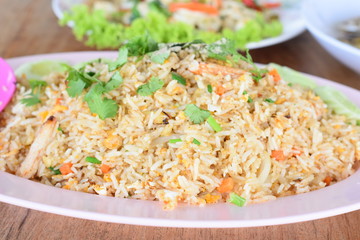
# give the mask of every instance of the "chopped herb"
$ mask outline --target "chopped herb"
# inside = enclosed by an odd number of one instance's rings
[[[249,93],[247,91],[243,91],[242,95],[245,95]]]
[[[193,143],[197,145],[200,145],[201,144],[199,140],[198,142],[198,140],[194,138],[192,142]]]
[[[249,96],[247,101],[248,103],[252,103],[253,101],[253,99]]]
[[[123,82],[123,80],[119,72],[118,71],[114,73],[110,79],[105,85],[105,87],[104,87],[106,92],[112,91],[113,90],[119,87]]]
[[[115,61],[108,64],[109,71],[113,71],[122,66],[126,63],[127,63],[128,53],[128,49],[125,47],[121,47],[123,48],[120,48],[118,53],[118,57]]]
[[[154,41],[149,34],[146,34],[142,36],[139,36],[129,41],[125,46],[127,47],[128,51],[128,56],[142,56],[150,52],[153,52],[159,49],[157,42]]]
[[[102,95],[105,91],[104,87],[99,83],[95,85],[90,89],[90,90],[85,96],[84,100],[87,102],[91,112],[96,114],[103,120],[106,118],[110,118],[115,116],[117,114],[118,108],[119,108],[117,104],[114,100],[106,98],[103,98]]]
[[[80,95],[84,89],[90,87],[92,83],[100,81],[94,77],[93,77],[88,74],[83,72],[83,69],[78,70],[73,68],[72,67],[69,71],[68,76],[66,80],[68,83],[66,91],[67,91],[70,97],[75,97]]]
[[[169,143],[173,143],[182,142],[182,140],[180,139],[171,139],[170,138]]]
[[[171,15],[171,14],[163,4],[158,0],[153,0],[155,1],[151,1],[148,5],[150,10],[152,11],[156,11],[166,16],[166,17],[170,17]]]
[[[185,109],[185,115],[190,118],[191,121],[196,124],[199,124],[203,122],[210,116],[210,112],[206,110],[200,109],[200,108],[193,104],[188,104]]]
[[[240,196],[235,193],[231,192],[233,193],[230,193],[229,198],[229,202],[234,204],[240,207],[244,206],[245,202],[246,204],[246,199]]]
[[[288,83],[287,85],[291,87],[293,86],[293,83]]]
[[[152,52],[150,58],[152,62],[160,64],[163,64],[165,61],[170,55],[171,51],[170,50],[162,51],[164,50],[160,50],[158,51]]]
[[[47,85],[48,84],[44,81],[40,80],[35,80],[33,79],[28,81],[32,90],[34,90],[39,87],[43,87]]]
[[[60,175],[61,173],[62,172],[58,169],[53,168],[55,167],[50,167],[48,168],[52,171],[53,175]]]
[[[59,132],[64,133],[63,129],[59,126],[57,129]]]
[[[174,72],[172,72],[171,75],[172,75],[172,79],[177,81],[179,83],[185,86],[186,84],[186,79],[180,75]]]
[[[272,103],[276,102],[270,98],[266,98],[264,101],[271,103]]]
[[[210,125],[215,132],[218,132],[222,130],[222,128],[218,122],[216,121],[214,117],[210,115],[207,119],[208,124]]]
[[[86,83],[79,79],[71,81],[69,81],[66,91],[67,91],[70,97],[75,97],[80,95],[86,86]]]
[[[91,71],[86,73],[91,77],[95,76],[96,73]]]
[[[265,69],[259,69],[253,61],[253,60],[250,54],[248,49],[246,50],[246,54],[245,58],[243,55],[236,55],[239,59],[244,61],[251,65],[252,65],[253,69],[250,72],[252,73],[252,77],[255,82],[257,82],[269,71]]]
[[[208,57],[211,58],[217,59],[222,61],[226,61],[228,60],[228,56],[235,55],[239,55],[237,52],[234,41],[228,40],[229,39],[224,39],[208,45],[207,46],[206,48],[208,52]]]
[[[212,85],[208,84],[210,85],[207,85],[207,89],[209,93],[212,93],[213,91]]]
[[[86,157],[85,160],[86,161],[90,163],[99,164],[103,163],[101,161],[94,157]]]
[[[36,94],[30,93],[27,97],[20,100],[22,104],[23,104],[28,107],[31,106],[35,105],[41,102],[41,101],[38,94]]]
[[[138,87],[137,92],[139,95],[143,96],[147,96],[151,95],[155,92],[163,87],[164,83],[162,80],[156,77],[152,77],[150,81],[149,82]]]

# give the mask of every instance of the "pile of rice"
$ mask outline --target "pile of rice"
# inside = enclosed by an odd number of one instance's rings
[[[234,182],[233,192],[245,198],[248,203],[258,203],[284,196],[303,193],[318,189],[346,178],[355,171],[354,165],[360,158],[360,128],[347,122],[347,118],[331,113],[324,102],[311,91],[297,86],[290,87],[284,80],[276,81],[268,74],[256,84],[248,71],[249,65],[243,62],[237,66],[245,71],[241,76],[213,71],[197,73],[202,62],[221,69],[225,63],[208,60],[202,55],[189,49],[176,49],[163,64],[152,63],[148,55],[139,61],[133,57],[119,70],[125,82],[106,96],[119,103],[119,111],[116,117],[103,120],[91,113],[82,96],[70,98],[66,90],[66,73],[51,74],[44,79],[49,83],[42,97],[42,103],[28,108],[19,101],[31,90],[19,84],[13,101],[0,116],[0,170],[15,173],[26,156],[43,122],[51,115],[55,116],[62,131],[57,131],[54,139],[46,148],[34,179],[45,184],[61,188],[115,197],[163,201],[165,208],[173,208],[180,202],[200,205],[226,201],[229,193],[219,193],[218,188],[224,178],[231,178]],[[192,103],[203,109],[209,110],[223,130],[216,133],[206,122],[194,125],[184,113],[185,106]],[[151,96],[142,97],[135,90],[154,76],[163,80],[166,84]],[[96,62],[86,66],[87,70],[100,73],[100,80],[108,81],[111,75],[106,64]],[[65,163],[72,163],[72,173],[65,175],[55,175],[49,167],[59,168]],[[101,164],[88,163],[85,158],[94,156],[112,169],[105,174],[100,170]],[[170,76],[173,70],[186,79],[186,86],[181,85]],[[282,150],[286,159],[279,161],[271,156],[273,150]],[[181,138],[183,142],[169,143],[169,139]],[[220,97],[217,93],[221,85],[225,92]],[[209,83],[214,88],[211,94],[207,89]],[[200,146],[192,143],[194,138],[200,141]],[[274,103],[263,101],[268,98],[273,99]],[[247,102],[250,97],[254,102]]]

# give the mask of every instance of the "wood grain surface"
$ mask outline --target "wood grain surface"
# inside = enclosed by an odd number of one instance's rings
[[[147,227],[106,223],[60,216],[0,203],[0,239],[270,239],[292,239],[360,239],[360,231],[358,225],[360,221],[360,210],[350,213],[319,220],[286,225],[251,228],[225,229],[196,229]],[[56,16],[51,12],[51,0],[0,0],[0,56],[4,58],[36,54],[59,52],[95,50],[85,46],[80,42],[76,41],[69,28],[58,26]],[[262,49],[250,51],[256,62],[263,63],[274,62],[294,68],[298,70],[336,81],[360,89],[360,77],[356,74],[338,62],[326,52],[321,47],[306,31],[298,37],[285,43]]]

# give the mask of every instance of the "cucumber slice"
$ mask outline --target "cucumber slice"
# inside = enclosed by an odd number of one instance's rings
[[[15,70],[15,74],[17,78],[18,82],[19,80],[22,85],[29,86],[28,80],[31,79],[40,80],[45,76],[53,72],[62,72],[66,70],[67,69],[64,65],[65,63],[57,61],[44,60],[44,61],[26,63],[20,66]]]
[[[346,116],[347,118],[355,120],[360,121],[360,108],[350,101],[344,94],[337,90],[331,87],[327,86],[319,86],[314,89],[314,91],[329,107],[331,109],[337,114]]]
[[[307,88],[314,89],[317,85],[314,80],[311,79],[307,77],[299,72],[287,67],[278,65],[279,64],[271,63],[270,62],[269,67],[276,69],[284,81],[302,86]]]

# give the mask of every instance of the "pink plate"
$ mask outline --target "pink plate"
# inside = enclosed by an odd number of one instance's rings
[[[273,201],[241,207],[225,203],[209,205],[204,207],[193,206],[181,204],[174,211],[163,211],[160,202],[129,199],[123,199],[96,195],[56,188],[18,177],[14,175],[0,171],[0,201],[19,206],[62,215],[107,222],[152,226],[173,227],[206,228],[250,227],[293,223],[317,219],[341,214],[360,209],[360,171],[340,182],[325,188],[304,194],[279,198]],[[25,62],[44,60],[59,60],[74,64],[95,59],[100,57],[113,59],[117,56],[117,52],[75,52],[67,53],[40,55],[16,58],[7,60],[14,69]],[[332,86],[341,91],[351,99],[355,104],[360,105],[360,92],[349,87],[317,77],[308,75],[320,85]]]
[[[4,59],[0,58],[0,113],[10,101],[15,91],[16,87],[16,79],[14,73],[12,69]]]

